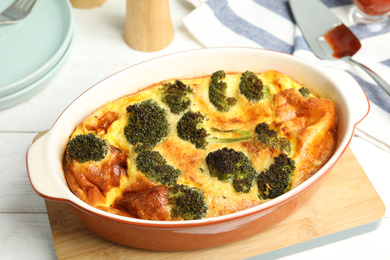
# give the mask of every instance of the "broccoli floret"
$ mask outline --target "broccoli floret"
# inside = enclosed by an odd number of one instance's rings
[[[167,164],[167,161],[163,157],[158,151],[152,151],[147,149],[140,151],[136,159],[136,164],[137,170],[141,171],[146,177],[156,182],[170,186],[175,185],[178,177],[181,175],[181,170],[176,169],[172,166]]]
[[[256,126],[255,131],[258,142],[259,141],[266,144],[268,146],[278,149],[286,154],[290,154],[292,149],[290,141],[284,137],[279,137],[276,131],[270,129],[268,124],[264,123],[261,123]],[[222,131],[214,128],[211,129],[215,132],[230,132],[240,134],[240,137],[230,138],[208,137],[206,139],[208,143],[228,143],[239,142],[249,140],[253,138],[254,133],[249,131],[237,129],[233,130]]]
[[[304,97],[308,97],[311,93],[309,89],[305,87],[303,87],[298,90],[300,94]]]
[[[223,70],[219,70],[221,71],[214,72],[211,77],[211,81],[209,87],[209,98],[211,103],[220,111],[225,112],[229,111],[231,107],[232,107],[236,104],[237,100],[233,97],[228,97],[226,96],[227,88],[227,84],[223,80],[226,76],[225,72]]]
[[[247,71],[242,74],[239,87],[241,94],[242,94],[250,101],[255,103],[259,101],[264,98],[265,95],[264,95],[263,91],[265,88],[262,81],[255,73],[248,71]]]
[[[222,131],[215,128],[211,128],[212,132],[227,133],[235,133],[241,136],[231,138],[231,137],[226,138],[222,137],[209,137],[210,134],[202,126],[205,116],[199,112],[193,112],[189,111],[184,114],[177,124],[177,128],[178,136],[182,139],[190,142],[194,144],[197,149],[205,149],[209,143],[231,143],[245,141],[252,139],[254,134],[253,132],[239,129]],[[276,148],[285,153],[290,154],[292,149],[290,141],[283,137],[279,137],[276,131],[270,129],[267,123],[262,123],[256,126],[255,130],[258,141],[262,142],[271,147]]]
[[[253,133],[248,131],[242,130],[231,130],[225,131],[219,130],[215,128],[210,128],[214,132],[224,133],[231,132],[236,133],[241,135],[240,137],[234,138],[209,137],[209,134],[206,129],[202,127],[202,125],[205,119],[205,115],[204,115],[199,112],[195,112],[187,111],[182,117],[179,121],[177,125],[177,129],[178,135],[181,139],[188,141],[195,145],[196,148],[201,149],[205,149],[209,143],[229,143],[243,141],[252,138]]]
[[[72,162],[75,161],[81,163],[92,161],[99,161],[105,158],[109,148],[108,142],[101,138],[91,133],[87,134],[83,134],[77,135],[69,141],[66,151],[66,156],[68,160]]]
[[[276,146],[278,142],[278,135],[276,131],[270,129],[268,124],[264,123],[261,123],[256,126],[255,130],[257,137],[257,139],[261,142],[265,143],[269,146],[276,147]]]
[[[208,143],[206,139],[209,134],[207,132],[201,125],[206,117],[199,112],[195,112],[187,111],[178,122],[177,127],[178,136],[182,139],[190,142],[195,145],[199,149],[205,149]]]
[[[276,131],[270,129],[268,124],[264,123],[261,123],[256,126],[255,130],[257,138],[260,142],[264,143],[268,146],[270,146],[274,148],[276,148],[285,153],[290,154],[291,152],[291,144],[289,140],[283,137],[279,137]]]
[[[177,219],[191,220],[200,219],[204,217],[208,209],[207,205],[206,205],[204,196],[201,190],[195,187],[190,187],[182,184],[178,184],[168,189],[168,203],[171,207],[170,213],[172,218]]]
[[[165,137],[169,134],[169,126],[167,118],[167,114],[165,110],[160,107],[157,103],[151,100],[147,100],[140,103],[128,106],[126,110],[129,114],[128,123],[124,129],[124,133],[128,142],[133,145],[139,144],[139,143],[153,147]]]
[[[274,158],[274,163],[266,170],[260,173],[257,178],[257,182],[259,191],[259,197],[262,199],[272,199],[277,197],[283,194],[289,190],[292,177],[293,177],[295,168],[295,162],[285,154],[281,153],[280,155]]]
[[[247,193],[251,188],[254,180],[257,174],[250,161],[243,153],[225,147],[223,148],[209,153],[206,158],[206,162],[208,166],[211,177],[218,177],[218,180],[223,181],[232,181],[233,186],[236,192],[243,193]]]
[[[191,101],[188,95],[192,93],[192,89],[179,80],[177,80],[173,83],[174,84],[170,83],[163,84],[162,91],[162,101],[166,104],[167,104],[170,109],[171,112],[175,114],[179,114],[189,108]]]

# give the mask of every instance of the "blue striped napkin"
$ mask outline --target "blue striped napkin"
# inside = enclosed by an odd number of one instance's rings
[[[319,61],[311,52],[298,27],[294,24],[294,20],[287,1],[279,0],[209,0],[200,5],[182,21],[189,30],[205,47],[228,46],[240,46],[259,47],[293,54],[326,65],[343,68],[355,77],[364,90],[371,101],[386,111],[390,113],[390,97],[368,76],[361,70],[342,61]],[[360,30],[353,26],[349,26],[362,42],[363,48],[353,57],[378,73],[390,82],[390,37],[390,27],[380,34],[376,33],[370,33]],[[348,15],[351,5],[351,0],[322,0],[345,24],[349,25]],[[199,4],[202,0],[192,0]]]
[[[318,59],[311,51],[294,20],[288,2],[283,0],[187,0],[197,7],[183,19],[183,23],[193,36],[205,47],[238,46],[257,47],[284,52],[298,56],[322,65],[336,67],[346,70],[357,80],[372,103],[370,115],[365,121],[369,122],[359,125],[363,133],[375,138],[384,143],[390,151],[390,97],[364,72],[358,67],[339,60],[326,61]],[[383,77],[386,81],[390,83],[390,27],[379,33],[369,33],[353,26],[348,19],[348,14],[352,6],[352,0],[320,0],[327,6],[355,33],[362,43],[362,48],[354,55],[354,59],[361,62]]]

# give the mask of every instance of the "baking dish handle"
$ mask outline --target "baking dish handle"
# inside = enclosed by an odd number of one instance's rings
[[[332,75],[332,80],[334,80],[336,85],[340,85],[343,87],[338,88],[343,98],[342,102],[345,102],[348,109],[348,113],[350,116],[351,123],[356,126],[360,122],[367,116],[370,110],[370,103],[365,93],[357,81],[347,72],[338,68],[334,68],[326,67],[325,69],[329,75]]]
[[[36,193],[40,196],[46,199],[57,200],[66,200],[66,194],[70,191],[63,188],[67,185],[62,184],[64,181],[63,175],[56,174],[52,164],[48,158],[51,158],[46,154],[48,151],[47,147],[47,142],[50,135],[45,133],[48,131],[45,131],[40,133],[33,139],[33,143],[30,147],[27,152],[26,160],[28,176],[30,181],[31,185]]]

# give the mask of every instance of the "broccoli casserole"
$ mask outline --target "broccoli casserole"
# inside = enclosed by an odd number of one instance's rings
[[[107,103],[93,112],[79,124],[72,134],[64,151],[63,168],[69,188],[78,198],[95,207],[112,213],[135,218],[154,220],[189,220],[213,217],[232,213],[260,204],[277,197],[302,183],[322,167],[332,155],[337,141],[337,124],[335,110],[331,101],[317,96],[304,86],[278,71],[252,72],[226,72],[221,70],[209,75],[192,78],[173,79],[151,85],[137,92]]]

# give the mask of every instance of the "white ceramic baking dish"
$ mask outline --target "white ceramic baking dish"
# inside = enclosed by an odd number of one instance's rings
[[[334,68],[322,67],[291,55],[267,50],[252,48],[209,48],[172,54],[147,61],[125,69],[103,80],[78,97],[59,117],[50,130],[36,141],[29,149],[27,155],[27,168],[32,187],[43,198],[70,204],[74,212],[86,226],[96,233],[112,241],[132,247],[157,250],[181,250],[202,248],[220,245],[239,240],[262,231],[281,221],[310,199],[325,176],[340,159],[348,146],[356,126],[368,113],[370,105],[366,96],[358,84],[348,73]],[[270,69],[277,70],[291,77],[317,94],[330,99],[334,102],[338,117],[338,140],[336,149],[331,159],[313,176],[296,188],[268,202],[236,213],[208,219],[184,221],[154,221],[129,218],[105,212],[90,206],[79,199],[69,190],[62,169],[63,152],[69,137],[76,125],[95,109],[110,101],[154,83],[169,79],[198,76],[212,73],[218,70],[233,71],[249,71],[262,72]]]

